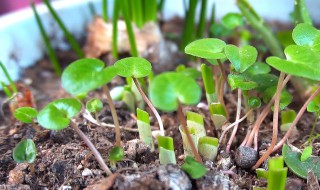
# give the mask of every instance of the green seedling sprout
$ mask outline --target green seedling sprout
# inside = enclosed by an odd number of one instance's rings
[[[123,94],[123,96],[122,101],[127,105],[129,110],[132,112],[134,112],[136,106],[135,105],[136,100],[135,97],[136,97],[134,93],[130,90],[128,90],[126,89]]]
[[[212,120],[214,124],[214,125],[217,129],[221,129],[223,125],[227,120],[226,116],[226,112],[224,108],[221,104],[222,103],[211,103],[209,106],[209,111],[211,115]]]
[[[157,139],[158,143],[159,155],[160,164],[164,165],[167,164],[176,164],[176,159],[175,155],[174,150],[173,138],[172,137],[162,136],[158,136]]]
[[[201,66],[201,70],[204,87],[205,88],[206,96],[208,104],[209,106],[212,103],[217,102],[217,96],[215,90],[215,84],[213,78],[212,70],[211,67],[207,66],[206,64],[202,64]]]
[[[204,136],[200,138],[199,137],[198,144],[198,150],[204,161],[214,161],[217,155],[218,150],[219,140],[216,138],[214,137]]]
[[[187,127],[189,131],[190,135],[197,150],[198,146],[198,139],[206,135],[206,132],[204,126],[204,120],[202,115],[201,115],[194,112],[188,111],[186,112],[187,118]],[[184,130],[183,130],[180,125],[179,130],[180,131],[182,138],[183,142],[184,154],[186,156],[190,156],[194,157],[191,147],[191,145],[189,144],[187,136]]]
[[[0,81],[2,87],[5,94],[8,98],[12,97],[14,95],[12,93],[8,87],[4,82]]]
[[[102,0],[102,17],[105,22],[109,21],[108,20],[108,5],[107,7],[108,3],[108,0]]]
[[[164,131],[163,124],[161,118],[159,114],[153,105],[143,91],[137,79],[140,78],[148,76],[151,72],[152,68],[150,62],[145,59],[136,57],[128,57],[130,58],[125,58],[115,62],[114,67],[116,67],[118,71],[118,75],[122,76],[123,77],[128,77],[132,78],[139,92],[144,100],[148,105],[156,117],[158,121],[162,137],[163,135],[164,137]]]
[[[100,121],[98,115],[99,117],[99,113],[103,108],[103,104],[101,100],[96,98],[92,98],[94,99],[89,100],[86,105],[86,109],[90,112],[94,114],[95,116],[96,121],[100,124]]]
[[[178,111],[178,116],[180,121],[182,125],[182,128],[186,135],[192,150],[192,152],[198,162],[202,162],[190,135],[182,110],[181,104],[185,104],[190,105],[195,104],[199,102],[201,97],[201,90],[198,84],[191,78],[187,76],[180,73],[171,72],[167,72],[159,75],[154,78],[149,86],[150,99],[157,108],[163,111]]]
[[[117,60],[119,56],[118,53],[118,48],[117,44],[118,40],[117,41],[118,35],[118,23],[119,17],[121,10],[121,1],[119,0],[115,1],[114,2],[113,12],[112,23],[112,31],[112,52],[113,58]]]
[[[199,1],[195,0],[189,0],[189,5],[188,10],[186,10],[185,24],[183,28],[184,28],[182,35],[182,40],[180,46],[181,50],[183,50],[190,42],[194,40],[195,36],[194,35],[194,24],[195,20],[197,3]]]
[[[148,113],[138,108],[137,109],[137,124],[139,132],[139,136],[140,140],[142,140],[145,144],[149,146],[152,153],[154,150],[154,145],[151,130],[149,115]]]
[[[109,152],[109,156],[108,158],[110,162],[111,167],[114,171],[116,168],[116,164],[117,162],[122,160],[123,159],[125,154],[123,148],[119,146],[116,146],[112,148]]]
[[[40,130],[38,126],[36,124],[34,120],[36,119],[38,114],[37,110],[31,107],[20,107],[15,110],[14,113],[13,112],[15,118],[23,123],[31,123],[33,127],[36,131],[38,131]]]
[[[61,130],[65,128],[69,125],[74,129],[89,148],[97,160],[100,165],[101,169],[105,171],[107,175],[111,175],[112,173],[108,167],[105,163],[103,158],[86,135],[81,131],[77,125],[72,119],[79,114],[80,110],[81,112],[82,105],[77,99],[71,98],[66,98],[62,99],[58,99],[46,105],[38,114],[37,119],[40,125],[47,129],[52,130]]]
[[[307,179],[308,173],[310,170],[313,171],[318,180],[320,180],[320,172],[319,168],[320,166],[319,157],[317,156],[308,156],[312,150],[312,149],[308,148],[309,153],[304,156],[303,161],[301,160],[302,156],[301,150],[300,152],[296,150],[300,150],[293,146],[289,147],[288,145],[284,144],[282,148],[282,154],[284,158],[284,160],[288,168],[295,174],[300,177],[304,179]]]
[[[84,56],[84,54],[80,47],[80,46],[77,42],[73,36],[68,30],[61,20],[56,12],[53,8],[49,0],[44,0],[44,2],[48,9],[50,13],[59,26],[63,32],[66,38],[69,42],[73,50],[75,51],[79,58],[83,58]]]
[[[308,12],[307,6],[306,5],[306,1],[304,0],[295,0],[294,6],[294,10],[290,15],[293,20],[293,23],[296,25],[300,23],[306,23],[312,25],[312,21]]]
[[[189,174],[189,176],[193,179],[198,179],[202,177],[206,174],[207,171],[204,165],[200,163],[195,160],[191,156],[187,156],[185,159],[185,163],[181,165],[181,169],[185,171],[185,172]]]
[[[8,93],[10,94],[14,94],[18,93],[18,91],[14,83],[9,74],[7,70],[1,61],[0,62],[0,66],[4,74],[10,85],[11,89],[13,92],[14,93]],[[2,86],[4,86],[4,84],[5,83],[1,82]],[[11,98],[11,96],[9,96],[7,97]]]
[[[284,167],[284,159],[281,155],[280,157],[274,157],[269,159],[268,164],[268,171],[266,171],[263,169],[257,169],[256,171],[259,178],[261,177],[266,178],[268,182],[267,189],[268,190],[276,190],[274,189],[280,190],[284,190],[286,185],[287,172],[288,168],[286,167]]]
[[[33,164],[36,158],[37,154],[37,150],[35,145],[32,139],[24,139],[17,144],[13,151],[13,158],[16,162],[21,163],[27,162],[29,165],[29,166],[31,173],[34,173],[35,171],[34,166]]]
[[[198,27],[197,30],[196,36],[199,40],[199,38],[203,38],[205,36],[206,24],[207,20],[206,17],[207,3],[208,5],[207,0],[202,0],[201,3],[201,8]]]
[[[36,19],[37,24],[39,28],[42,38],[45,44],[50,61],[52,63],[54,70],[56,74],[56,75],[61,76],[62,70],[61,72],[61,67],[59,63],[58,59],[50,41],[50,40],[45,30],[41,20],[37,11],[35,7],[34,2],[32,2],[31,5],[34,15]]]
[[[290,109],[289,110],[285,110],[281,111],[281,121],[280,130],[283,131],[288,131],[297,114],[296,113],[294,110]]]

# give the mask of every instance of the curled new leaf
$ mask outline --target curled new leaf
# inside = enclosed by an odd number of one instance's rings
[[[17,144],[13,151],[13,157],[16,162],[21,163],[25,162],[32,163],[34,162],[37,154],[37,150],[35,145],[32,139],[25,139],[23,140]]]
[[[185,53],[191,55],[201,58],[208,59],[222,59],[226,57],[224,53],[223,54],[223,50],[226,45],[227,44],[223,41],[219,39],[211,38],[206,38],[198,40],[192,42],[185,47]]]
[[[114,67],[118,68],[117,69],[117,74],[123,77],[130,77],[139,78],[148,76],[152,71],[151,63],[145,59],[144,58],[134,57],[128,57],[115,62]]]
[[[123,158],[125,153],[124,152],[123,148],[118,146],[116,146],[112,148],[109,152],[109,160],[112,161],[121,161]]]

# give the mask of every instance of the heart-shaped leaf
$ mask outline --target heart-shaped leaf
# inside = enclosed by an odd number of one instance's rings
[[[13,151],[13,158],[16,162],[21,163],[25,162],[32,163],[34,162],[37,154],[37,150],[35,145],[32,139],[25,139],[23,140],[17,144]]]
[[[105,68],[105,64],[101,60],[90,58],[86,58],[84,59],[80,59],[70,64],[63,72],[61,80],[62,80],[62,87],[68,92],[75,95],[82,93],[86,93],[97,88],[98,88],[112,80],[117,74],[116,68],[112,66]]]
[[[86,105],[86,108],[89,112],[96,113],[102,110],[103,106],[103,104],[100,99],[94,98],[90,100],[89,100]]]
[[[125,154],[123,148],[119,146],[116,146],[112,148],[109,152],[109,160],[112,161],[116,162],[117,161],[121,161],[123,158]]]
[[[232,90],[238,88],[242,90],[249,90],[253,89],[257,87],[257,84],[254,82],[247,79],[246,78],[244,75],[238,74],[229,74],[228,77],[228,83],[229,83]]]
[[[31,107],[19,107],[21,108],[17,108],[14,112],[14,117],[18,120],[24,123],[32,123],[35,118],[36,118],[38,113],[37,110]]]
[[[238,48],[237,46],[231,45],[227,45],[224,50],[227,57],[230,61],[233,67],[234,67],[236,71],[241,73],[245,71],[247,69],[253,64],[255,63],[258,53],[256,49],[252,46],[248,45],[242,46],[244,47]]]
[[[123,77],[130,77],[139,78],[148,76],[152,71],[152,67],[150,62],[143,58],[135,57],[130,57],[122,59],[114,63],[114,67],[118,68],[117,69],[117,74]]]
[[[60,130],[65,128],[69,125],[70,119],[79,113],[81,109],[82,105],[78,100],[71,98],[65,98],[63,99],[59,99],[54,101],[50,103],[42,109],[39,113],[37,118],[40,125],[47,129],[54,130]]]
[[[226,14],[226,15],[222,17],[221,22],[222,25],[231,30],[232,30],[237,27],[240,26],[242,26],[244,23],[243,16],[241,14],[235,13],[230,13]]]
[[[310,46],[310,47],[319,45],[320,43],[320,31],[313,27],[312,25],[304,23],[301,23],[296,26],[293,31],[292,36],[293,39],[296,44],[302,46]]]
[[[185,53],[187,54],[201,58],[208,59],[222,59],[226,57],[223,51],[223,50],[226,45],[227,44],[223,41],[219,39],[211,38],[205,38],[203,39],[197,40],[192,42],[185,47]]]
[[[292,172],[302,178],[307,179],[309,169],[310,171],[311,169],[320,181],[320,158],[312,156],[308,158],[304,161],[300,161],[301,155],[301,153],[299,152],[294,151],[287,145],[283,145],[282,152],[282,154],[284,157],[285,162]]]
[[[173,111],[177,110],[178,102],[189,105],[199,103],[201,96],[201,89],[195,80],[183,74],[179,73],[172,72],[168,72],[159,75],[154,78],[151,83],[149,89],[150,98],[154,106],[164,111]]]

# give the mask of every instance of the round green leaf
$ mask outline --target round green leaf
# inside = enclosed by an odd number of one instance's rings
[[[313,27],[312,25],[304,23],[300,23],[302,24],[298,24],[294,29],[292,33],[292,37],[294,41],[297,45],[304,46],[314,46],[319,44],[320,42],[320,31]]]
[[[228,77],[228,83],[229,83],[232,90],[238,88],[242,90],[249,90],[253,89],[257,87],[257,85],[256,83],[245,78],[245,76],[240,74],[229,74]]]
[[[280,110],[282,110],[290,104],[293,98],[291,94],[285,89],[283,89],[280,96]],[[274,95],[276,91],[276,86],[274,86],[266,89],[263,94],[263,99],[264,103],[268,103]],[[272,108],[273,110],[273,107]]]
[[[307,146],[303,151],[301,155],[300,161],[301,160],[303,162],[307,160],[312,154],[312,146]]]
[[[320,95],[318,95],[308,104],[307,109],[308,112],[319,112],[320,114]]]
[[[200,178],[205,175],[207,171],[205,166],[199,163],[190,156],[187,156],[185,159],[185,163],[181,165],[181,169],[188,173],[192,179],[196,179]]]
[[[268,64],[261,62],[256,62],[247,69],[245,70],[244,74],[254,76],[254,75],[265,74],[269,73],[271,70],[270,66]]]
[[[37,154],[37,150],[35,145],[32,139],[25,139],[23,140],[17,144],[13,151],[13,158],[16,162],[21,163],[25,162],[29,163],[33,163],[35,160]]]
[[[254,108],[259,108],[261,106],[261,102],[260,98],[256,97],[250,97],[248,100],[248,104],[251,108],[256,109]]]
[[[37,118],[40,125],[47,129],[54,130],[60,130],[65,128],[69,125],[70,119],[79,113],[81,109],[82,105],[77,99],[69,98],[65,98],[63,99],[59,99],[54,101],[50,103],[42,109],[39,113]]]
[[[219,39],[211,38],[205,38],[203,39],[197,40],[192,42],[185,47],[185,53],[187,54],[201,58],[208,59],[222,59],[226,57],[223,51],[223,50],[226,45],[227,44],[223,41]]]
[[[195,80],[199,78],[201,76],[201,72],[199,72],[196,68],[190,67],[186,68],[185,68],[178,71],[176,72],[183,74],[192,78]]]
[[[244,47],[238,48],[237,46],[231,45],[227,45],[224,50],[227,57],[230,61],[232,65],[235,69],[236,71],[241,73],[245,71],[247,69],[253,64],[255,63],[258,53],[255,47],[248,45],[242,46]]]
[[[18,120],[24,123],[32,123],[35,118],[36,118],[38,113],[37,110],[31,107],[19,107],[21,108],[17,108],[14,112],[14,117]]]
[[[74,95],[80,94],[81,93],[85,93],[98,88],[112,80],[117,74],[116,68],[112,66],[105,68],[105,64],[101,60],[90,58],[83,58],[85,59],[80,59],[70,64],[63,72],[61,80],[62,80],[62,87],[68,92]]]
[[[86,105],[86,108],[89,112],[96,113],[102,110],[103,106],[103,104],[101,100],[96,98],[92,98],[94,99],[89,100]]]
[[[195,104],[199,102],[201,97],[201,89],[195,80],[183,74],[179,73],[172,72],[168,72],[159,75],[154,78],[149,86],[149,90],[150,98],[154,106],[164,111],[173,111],[177,110],[178,105],[178,101],[184,104],[190,105]]]
[[[121,161],[124,157],[125,154],[123,148],[118,146],[116,146],[112,148],[109,152],[109,160],[112,161]]]
[[[152,71],[152,67],[150,62],[143,58],[135,57],[129,57],[116,61],[113,66],[117,68],[117,74],[123,77],[130,77],[139,78],[148,76],[151,72]]]
[[[244,25],[243,16],[241,14],[235,13],[230,13],[226,14],[226,15],[222,17],[221,22],[222,25],[231,30],[239,26],[240,26]]]

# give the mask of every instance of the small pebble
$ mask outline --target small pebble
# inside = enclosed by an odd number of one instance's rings
[[[23,171],[14,169],[10,171],[9,174],[8,179],[9,177],[8,182],[9,185],[16,184],[22,184],[24,181],[25,175]]]
[[[60,190],[72,190],[72,187],[70,186],[63,186],[58,189]]]
[[[248,169],[250,168],[257,162],[258,158],[258,152],[252,148],[250,147],[249,147],[242,146],[238,148],[235,153],[235,161],[238,166],[244,169]]]
[[[82,176],[92,176],[93,174],[91,170],[87,168],[85,168],[82,173]]]

